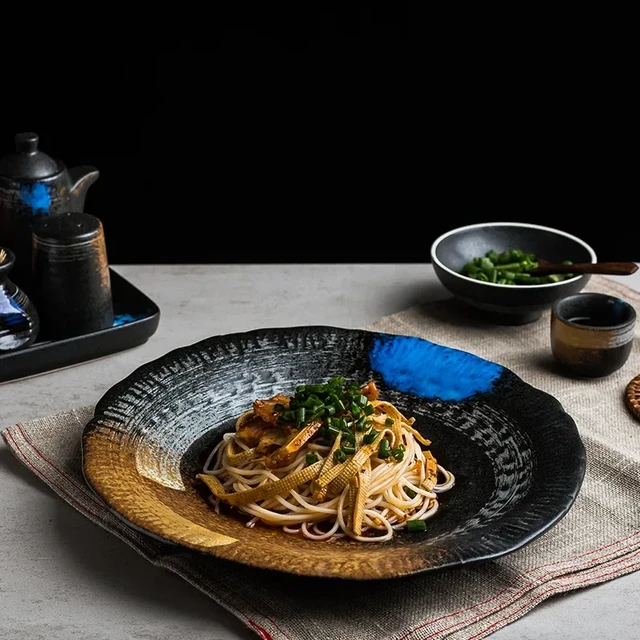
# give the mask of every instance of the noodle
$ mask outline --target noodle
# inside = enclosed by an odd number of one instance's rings
[[[378,390],[373,382],[361,386],[333,377],[327,384],[300,386],[291,398],[280,394],[268,400],[254,402],[253,410],[244,413],[236,420],[236,431],[226,434],[210,453],[198,477],[211,491],[210,501],[218,513],[225,504],[245,515],[249,528],[259,523],[280,528],[286,533],[320,541],[348,537],[361,542],[383,542],[391,539],[402,529],[425,531],[425,522],[439,510],[439,495],[455,486],[455,476],[439,464],[428,449],[430,442],[412,427],[414,419],[405,417],[393,404],[378,399]]]

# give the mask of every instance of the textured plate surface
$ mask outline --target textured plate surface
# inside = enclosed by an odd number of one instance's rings
[[[581,487],[585,471],[585,450],[574,422],[554,397],[529,385],[511,371],[479,357],[417,338],[322,326],[267,329],[213,337],[173,351],[137,369],[103,396],[83,434],[83,462],[86,481],[118,516],[148,534],[186,548],[253,566],[302,575],[360,579],[384,579],[491,559],[519,549],[553,526],[571,507]],[[250,408],[254,399],[290,392],[300,383],[319,382],[340,374],[358,381],[376,380],[382,399],[394,402],[405,415],[416,417],[415,425],[432,443],[431,449],[437,460],[456,475],[456,486],[441,497],[442,507],[421,534],[402,532],[388,543],[364,543],[345,538],[329,543],[304,539],[264,526],[249,528],[231,515],[217,515],[204,499],[201,487],[194,480],[212,446],[225,432],[233,429],[236,416]]]

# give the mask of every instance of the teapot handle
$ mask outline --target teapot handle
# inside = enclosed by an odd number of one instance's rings
[[[99,176],[99,171],[95,167],[88,165],[73,167],[69,169],[69,174],[71,182],[70,197],[76,211],[83,211],[86,196],[88,188],[96,181]]]

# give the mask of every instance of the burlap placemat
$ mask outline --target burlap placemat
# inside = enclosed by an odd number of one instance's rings
[[[237,616],[263,640],[360,640],[479,639],[515,620],[552,595],[607,581],[640,568],[640,425],[624,405],[626,383],[640,371],[640,352],[636,335],[633,352],[624,367],[607,378],[594,380],[571,380],[556,374],[549,351],[549,314],[534,324],[518,327],[480,324],[451,299],[414,307],[379,320],[369,329],[423,337],[431,341],[472,352],[512,369],[527,382],[556,396],[576,421],[587,450],[587,472],[580,494],[566,517],[530,545],[494,561],[443,572],[367,584],[365,589],[333,581],[328,589],[326,583],[293,576],[263,573],[243,566],[178,550],[129,528],[111,514],[86,486],[81,471],[80,433],[93,412],[87,407],[5,428],[2,435],[13,453],[70,505],[132,546],[152,563],[176,573]],[[618,281],[594,275],[586,289],[620,295],[639,308],[640,295]]]

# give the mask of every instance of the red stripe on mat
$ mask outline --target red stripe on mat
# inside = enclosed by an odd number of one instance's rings
[[[70,494],[55,481],[42,471],[33,465],[23,452],[13,434],[8,428],[6,431],[7,436],[11,441],[16,451],[22,460],[32,471],[46,483],[54,487],[62,494],[68,497],[70,501],[74,503],[78,509],[82,512],[86,510],[85,506]]]
[[[72,478],[61,469],[45,457],[30,440],[26,435],[20,424],[16,424],[19,434],[23,439],[26,446],[41,458],[48,467],[63,478],[75,489],[82,495],[90,499],[91,505],[83,505],[84,509],[79,510],[85,515],[89,513],[96,517],[105,520],[112,515],[108,508],[97,498],[90,492],[80,485]],[[79,504],[71,492],[50,478],[49,476],[43,475],[43,479],[55,487],[73,502]],[[138,537],[137,541],[144,550],[150,554],[155,552]],[[17,448],[18,446],[16,435],[11,432],[12,440]],[[35,467],[27,460],[24,461],[35,471]],[[7,429],[7,435],[11,430]],[[44,474],[44,470],[40,473]]]
[[[269,633],[262,627],[258,625],[251,620],[248,620],[249,623],[260,636],[263,640],[273,640],[273,636]]]
[[[89,499],[101,510],[106,512],[108,511],[105,505],[101,502],[90,492],[84,487],[80,485],[63,470],[55,465],[36,447],[27,435],[23,428],[23,424],[19,423],[16,426],[22,437],[32,450],[44,461]]]

